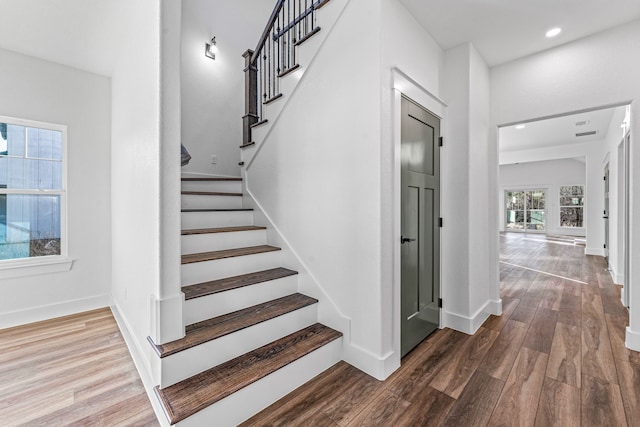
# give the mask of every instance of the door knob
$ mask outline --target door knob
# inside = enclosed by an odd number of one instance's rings
[[[402,236],[401,237],[401,244],[402,244],[414,241],[417,240],[414,238],[409,238]]]

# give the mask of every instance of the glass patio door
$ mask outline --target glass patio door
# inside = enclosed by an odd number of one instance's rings
[[[546,191],[543,189],[535,189],[531,190],[509,190],[505,191],[506,223],[506,231],[545,231],[546,227],[545,221],[546,217]]]

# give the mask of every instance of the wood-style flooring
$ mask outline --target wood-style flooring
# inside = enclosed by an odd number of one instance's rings
[[[243,426],[312,426],[316,427],[405,426],[640,426],[640,354],[626,349],[624,344],[625,328],[628,324],[628,314],[620,301],[620,288],[612,283],[604,258],[584,255],[584,247],[573,239],[541,235],[506,233],[501,236],[500,290],[503,303],[503,315],[490,317],[473,337],[448,329],[438,330],[404,358],[401,367],[384,382],[380,382],[345,363],[341,362],[247,421]]]
[[[0,426],[159,426],[125,343],[109,308],[84,313],[7,329],[0,330]]]

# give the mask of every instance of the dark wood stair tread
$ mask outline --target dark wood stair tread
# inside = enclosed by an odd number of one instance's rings
[[[253,211],[253,209],[249,208],[225,208],[221,209],[215,208],[198,208],[196,209],[181,209],[181,212],[188,212],[186,213],[193,212],[234,212]]]
[[[181,181],[186,182],[210,181],[214,182],[219,181],[236,181],[241,182],[243,178],[229,177],[199,177],[201,178],[196,177],[193,177],[189,178],[181,178]]]
[[[156,387],[155,391],[159,398],[169,419],[171,424],[179,422],[218,401],[282,368],[300,358],[341,337],[342,333],[317,323],[313,325],[203,372],[163,389]]]
[[[249,231],[266,230],[266,227],[262,226],[236,226],[232,227],[207,228],[199,229],[186,229],[181,231],[181,235],[190,235],[209,234]]]
[[[195,191],[182,191],[181,194],[184,195],[193,195],[214,196],[241,196],[244,194],[240,193],[220,192]]]
[[[281,250],[281,248],[265,245],[224,250],[182,255],[182,264],[187,264],[221,259],[242,256],[271,252]]]
[[[186,286],[181,289],[185,295],[185,300],[188,300],[218,293],[256,284],[278,279],[299,274],[295,271],[280,267],[278,268],[251,273],[235,276],[217,280]]]
[[[155,351],[162,358],[230,334],[294,311],[319,302],[316,299],[297,293],[220,316],[186,326],[186,334],[184,338],[161,345],[156,345],[150,340]]]

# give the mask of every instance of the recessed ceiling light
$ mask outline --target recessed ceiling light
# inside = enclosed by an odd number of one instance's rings
[[[562,30],[561,28],[555,28],[551,29],[546,32],[546,36],[547,38],[551,38],[556,36],[560,34]]]
[[[515,128],[518,129],[524,129],[526,126],[523,124],[519,124],[521,125],[516,125]]]

